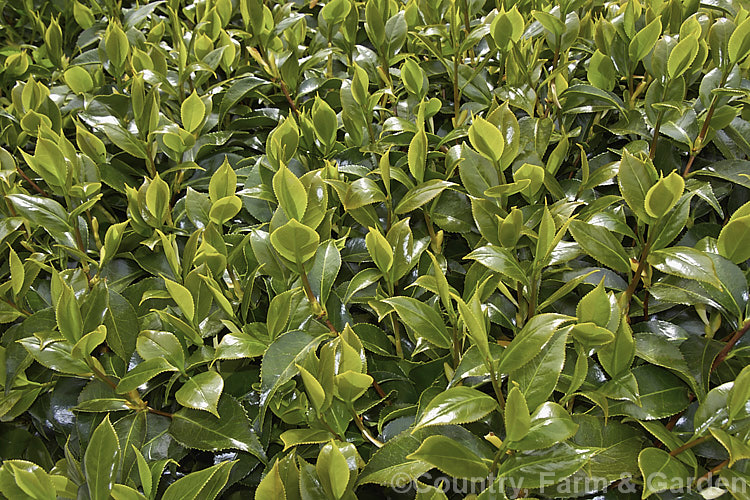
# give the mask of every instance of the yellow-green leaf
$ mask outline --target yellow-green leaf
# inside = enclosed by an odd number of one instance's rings
[[[194,90],[189,97],[182,102],[180,110],[183,127],[185,129],[189,132],[194,133],[204,120],[206,112],[206,108],[202,100]]]

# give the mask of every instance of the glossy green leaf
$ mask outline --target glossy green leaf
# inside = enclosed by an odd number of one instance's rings
[[[475,389],[467,387],[453,387],[441,393],[431,400],[422,413],[415,426],[415,430],[432,425],[439,425],[458,424],[472,422],[482,418],[497,408],[497,403],[495,399]]]
[[[613,341],[600,347],[597,352],[597,356],[601,365],[610,376],[616,376],[630,368],[633,362],[636,350],[635,343],[631,329],[626,321],[620,321],[619,326],[615,332]],[[619,307],[617,312],[619,316]]]
[[[618,240],[608,229],[580,221],[575,220],[570,223],[569,230],[574,239],[585,252],[599,262],[615,270],[626,274],[630,269],[628,257],[622,245]]]
[[[386,201],[386,197],[378,186],[375,181],[368,177],[363,177],[352,182],[348,187],[342,201],[343,205],[346,210],[351,210],[365,206]]]
[[[87,364],[82,360],[73,358],[72,353],[72,345],[59,337],[60,336],[52,332],[39,332],[36,336],[24,338],[18,341],[29,353],[38,362],[49,369],[65,373],[77,375],[84,375],[88,374],[92,371]]]
[[[222,376],[216,372],[209,370],[189,378],[175,394],[176,401],[185,407],[207,411],[219,417],[217,410],[217,405],[224,386],[224,382]]]
[[[648,259],[650,264],[660,271],[685,278],[697,280],[711,285],[716,288],[721,288],[721,282],[716,272],[713,262],[704,252],[691,248],[678,246],[656,251],[650,253]]]
[[[373,382],[373,378],[369,375],[352,370],[347,370],[337,374],[334,378],[335,388],[337,397],[346,403],[352,403],[362,396],[370,387]]]
[[[184,352],[182,346],[176,336],[170,332],[150,330],[146,330],[141,332],[137,340],[137,352],[144,360],[155,359],[162,357],[178,369],[182,369],[185,362]]]
[[[308,278],[314,294],[318,297],[321,303],[325,304],[332,288],[335,282],[341,267],[341,254],[333,241],[329,241],[319,246],[316,253],[308,274]]]
[[[574,319],[571,317],[553,313],[547,313],[534,316],[516,335],[504,351],[497,369],[501,373],[510,373],[520,368],[533,359],[561,326]]]
[[[77,358],[81,358],[90,354],[94,349],[105,341],[107,331],[106,326],[101,325],[96,329],[83,336],[73,347],[71,354]]]
[[[92,499],[98,499],[107,500],[116,480],[121,452],[118,437],[107,416],[104,420],[93,432],[84,456],[83,462],[89,493]]]
[[[394,255],[392,247],[388,241],[379,230],[371,227],[365,238],[367,250],[376,266],[384,275],[389,272],[393,264]]]
[[[194,90],[182,103],[180,109],[183,126],[188,132],[195,132],[204,120],[206,112],[206,108],[201,99]]]
[[[487,245],[473,251],[464,258],[469,259],[473,259],[492,270],[524,284],[528,282],[528,276],[521,268],[517,260],[510,251],[504,248],[491,245]]]
[[[213,203],[209,213],[209,219],[213,222],[220,226],[227,222],[238,214],[242,207],[242,200],[237,196],[231,195],[220,199]]]
[[[646,213],[650,216],[656,218],[662,217],[672,209],[683,194],[685,184],[683,178],[677,173],[673,171],[666,177],[661,178],[648,190],[644,201]]]
[[[734,31],[729,39],[727,50],[728,52],[729,60],[733,63],[738,63],[750,53],[750,23],[748,23],[748,19],[745,19]]]
[[[639,467],[644,480],[644,486],[643,499],[653,494],[670,489],[670,485],[669,478],[689,478],[689,472],[681,462],[662,449],[656,448],[646,448],[639,453],[638,460]]]
[[[267,345],[259,340],[247,334],[242,333],[238,334],[228,334],[223,337],[216,349],[215,359],[231,359],[252,358],[260,356],[265,352]]]
[[[544,449],[567,439],[575,434],[578,427],[566,410],[556,403],[550,402],[545,402],[536,409],[531,416],[529,424],[529,429],[525,436],[519,440],[510,440],[508,445],[511,449],[520,450],[527,450]]]
[[[546,449],[517,453],[503,461],[498,470],[498,481],[514,479],[531,488],[536,488],[552,485],[570,476],[583,467],[600,451],[596,448],[577,448],[566,443],[562,443]],[[545,474],[539,474],[542,470]]]
[[[503,135],[497,127],[483,118],[479,117],[475,117],[468,134],[472,145],[478,152],[496,163],[499,161],[502,155],[504,146],[504,139]]]
[[[135,349],[139,331],[138,316],[133,306],[120,294],[113,290],[108,289],[108,307],[104,315],[104,323],[106,327],[107,340],[107,344],[122,360],[129,360]]]
[[[111,496],[116,500],[141,500],[146,498],[145,496],[135,489],[125,485],[121,484],[115,484],[112,489]]]
[[[321,448],[316,464],[316,470],[323,486],[337,500],[343,497],[348,485],[350,472],[346,458],[335,443],[332,440]]]
[[[300,265],[311,259],[316,253],[320,239],[318,234],[308,227],[293,219],[288,222],[271,233],[270,241],[276,251],[284,258],[298,265]]]
[[[65,71],[64,76],[65,81],[72,90],[77,93],[83,93],[91,91],[93,87],[93,81],[89,73],[81,66],[71,66]]]
[[[408,164],[409,170],[416,180],[421,183],[424,179],[424,174],[426,167],[428,140],[424,131],[420,131],[415,134],[410,143],[408,149]]]
[[[406,457],[416,451],[422,442],[407,431],[390,440],[374,454],[361,474],[359,481],[360,484],[374,483],[392,487],[403,487],[432,468],[431,464],[417,460],[411,460]]]
[[[697,36],[689,36],[680,40],[670,53],[667,64],[668,72],[670,78],[675,79],[682,75],[690,66],[698,53],[699,47]]]
[[[483,358],[485,365],[492,361],[486,324],[483,316],[478,298],[474,296],[467,305],[462,299],[457,299],[460,317],[466,327],[467,332],[473,343],[476,346]]]
[[[330,433],[324,430],[302,429],[290,429],[290,430],[283,432],[280,437],[284,444],[285,450],[298,445],[309,444],[317,444],[327,442],[330,438]]]
[[[358,480],[358,484],[368,484],[372,483],[392,487],[403,487],[431,469],[432,465],[426,462],[408,459],[407,456],[416,451],[419,447],[429,436],[436,435],[445,436],[461,443],[480,456],[490,456],[489,448],[462,427],[450,425],[420,429],[412,433],[408,430],[401,433],[387,441],[380,449],[375,452],[362,471]]]
[[[177,304],[180,309],[187,319],[191,322],[193,321],[195,314],[195,308],[194,299],[191,293],[187,288],[180,284],[172,281],[164,277],[164,282],[168,292],[172,298]]]
[[[225,156],[224,162],[221,165],[211,177],[208,190],[211,201],[215,203],[221,199],[235,194],[237,179],[237,175]]]
[[[55,312],[58,325],[60,332],[69,342],[74,344],[80,339],[83,334],[83,320],[81,316],[81,311],[72,289],[66,284],[62,284],[61,289],[61,293],[57,301]]]
[[[727,451],[730,457],[728,467],[734,465],[737,461],[750,458],[750,446],[742,438],[736,437],[721,429],[710,428],[710,431],[713,436]]]
[[[12,247],[9,247],[9,263],[11,278],[11,287],[14,295],[18,296],[23,289],[25,274],[23,264],[15,251]]]
[[[729,417],[733,419],[739,415],[743,411],[748,400],[750,400],[750,367],[746,366],[742,370],[737,376],[729,393],[728,402]]]
[[[6,460],[0,468],[0,484],[3,494],[10,498],[32,498],[42,500],[53,499],[57,498],[56,489],[49,475],[39,466],[31,462],[23,460]]]
[[[419,447],[416,451],[407,456],[408,459],[422,461],[428,463],[451,476],[461,478],[478,478],[485,477],[489,470],[488,466],[482,459],[469,449],[446,436],[434,435],[428,437]]]
[[[273,178],[273,189],[281,207],[289,219],[295,219],[300,222],[304,216],[308,203],[306,191],[302,183],[286,166],[282,166],[276,173]]]
[[[657,17],[637,33],[630,41],[628,48],[628,56],[633,61],[640,61],[652,50],[662,32],[662,26],[661,19]]]
[[[534,409],[548,399],[557,383],[565,361],[565,346],[568,334],[566,330],[559,330],[529,362],[509,374],[510,381],[518,384],[530,409]]]
[[[408,297],[394,297],[383,301],[394,308],[404,324],[413,331],[416,337],[422,337],[435,346],[443,348],[448,348],[451,344],[451,337],[440,314],[432,307],[415,299]]]
[[[637,215],[639,219],[646,222],[651,220],[645,210],[645,199],[648,192],[653,185],[657,182],[658,178],[652,163],[647,160],[642,160],[625,151],[623,154],[618,173],[618,183],[621,194],[632,211]]]
[[[7,196],[12,202],[18,215],[26,219],[36,226],[42,227],[47,231],[59,242],[72,247],[76,247],[72,235],[73,229],[69,224],[66,210],[58,203],[51,199],[37,197],[29,195],[15,194]]]
[[[718,249],[721,255],[735,263],[741,263],[750,258],[750,250],[748,250],[747,240],[748,228],[750,228],[750,216],[746,215],[738,218],[734,218],[722,228],[718,238]]]
[[[597,49],[590,59],[587,75],[587,79],[593,86],[606,91],[612,91],[615,84],[615,68],[610,57],[607,56]]]
[[[188,408],[180,410],[173,415],[169,428],[170,435],[176,440],[187,447],[201,450],[216,451],[227,449],[235,449],[250,453],[263,460],[265,456],[264,450],[257,437],[242,405],[234,399],[226,395],[220,399],[217,407],[218,417],[206,411],[196,410]]]
[[[291,331],[277,338],[267,349],[261,369],[261,405],[267,405],[269,400],[280,386],[288,381],[297,374],[296,364],[303,360],[310,351],[316,348],[323,339],[319,337],[315,337],[302,331]]]
[[[524,27],[524,19],[515,4],[511,9],[506,12],[502,12],[497,15],[493,21],[490,30],[496,45],[502,49],[506,48],[510,42],[517,42],[521,37]]]
[[[255,493],[255,498],[259,500],[267,498],[277,498],[281,500],[286,500],[286,489],[278,469],[278,463],[275,463],[271,469],[260,482]]]
[[[162,498],[171,500],[184,499],[203,499],[212,500],[216,498],[228,480],[231,471],[236,462],[225,461],[205,469],[188,474],[171,484],[166,490]]]
[[[576,308],[576,315],[579,322],[590,322],[602,327],[607,327],[610,319],[611,311],[611,304],[607,295],[602,281],[590,292],[580,299]]]
[[[298,364],[296,366],[300,373],[302,379],[305,385],[305,388],[311,403],[319,415],[324,409],[323,407],[327,398],[324,390],[319,381],[306,369]]]
[[[164,221],[167,215],[169,209],[170,189],[168,184],[157,173],[147,186],[145,198],[146,207],[152,216],[160,223]]]
[[[170,364],[165,358],[157,357],[142,362],[126,373],[120,380],[115,391],[122,394],[136,389],[161,373],[175,371],[179,370]]]
[[[530,415],[526,400],[521,390],[517,387],[513,387],[509,392],[506,400],[505,413],[504,417],[506,430],[506,438],[511,441],[518,441],[524,438],[528,434],[531,424]]]
[[[424,205],[433,199],[446,189],[456,185],[453,183],[436,179],[433,179],[418,185],[408,191],[401,199],[393,211],[397,214],[404,214],[412,211]]]
[[[577,323],[572,330],[573,337],[583,345],[588,347],[608,344],[612,342],[615,337],[614,333],[607,329],[599,326],[592,322]]]
[[[645,365],[632,369],[637,381],[640,393],[640,405],[627,401],[614,401],[609,404],[609,415],[628,415],[638,419],[649,420],[664,418],[675,414],[685,409],[689,403],[687,387],[676,376],[665,370],[652,365]]]

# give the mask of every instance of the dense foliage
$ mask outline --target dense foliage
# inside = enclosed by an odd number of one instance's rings
[[[283,499],[563,497],[750,498],[750,357],[748,269],[750,254],[750,7],[746,0],[520,0],[347,0],[278,2],[274,0],[125,0],[0,0],[0,255],[0,498],[193,499],[232,498]]]

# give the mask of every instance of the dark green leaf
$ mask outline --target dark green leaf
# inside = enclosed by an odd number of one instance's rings
[[[630,268],[628,256],[621,244],[608,229],[590,224],[581,221],[573,220],[569,227],[570,232],[574,239],[585,252],[599,262],[617,271],[624,273],[629,272]]]
[[[669,478],[689,478],[689,472],[681,462],[662,449],[656,448],[646,448],[639,453],[638,460],[638,464],[645,481],[643,496],[644,499],[652,494],[667,490],[671,488]]]
[[[508,481],[512,479],[518,484],[522,484],[526,487],[537,488],[552,485],[570,476],[583,467],[600,451],[596,448],[577,448],[566,443],[562,443],[546,449],[519,453],[505,459],[498,469],[498,481]],[[545,471],[544,475],[538,472]]]
[[[229,396],[224,396],[219,401],[217,409],[219,417],[204,411],[189,409],[182,409],[175,413],[170,424],[169,432],[177,441],[188,447],[203,450],[216,451],[228,449],[236,449],[250,453],[265,461],[265,453],[241,404]]]
[[[451,337],[439,313],[433,308],[424,303],[409,297],[394,297],[383,301],[392,306],[396,311],[404,324],[413,331],[416,337],[423,337],[429,342],[438,347],[445,348],[449,348],[451,344]]]

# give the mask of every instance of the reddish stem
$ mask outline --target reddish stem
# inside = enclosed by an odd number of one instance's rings
[[[739,341],[743,336],[750,328],[750,321],[747,321],[741,328],[737,330],[734,334],[728,341],[723,348],[716,357],[711,367],[711,371],[714,371],[726,358],[731,350]]]
[[[288,88],[283,80],[280,80],[280,85],[281,89],[284,94],[286,99],[295,115],[299,117],[299,112],[292,98],[288,89]]]
[[[42,189],[31,179],[24,173],[20,167],[16,166],[16,169],[19,174],[26,181],[40,194],[45,197],[51,197],[48,193]]]
[[[712,437],[711,435],[707,435],[688,442],[672,451],[669,454],[672,456],[676,456],[684,451],[693,447],[706,441]]]
[[[695,484],[702,488],[701,484],[709,480],[715,473],[719,471],[725,467],[729,464],[729,460],[727,459],[708,471],[708,472],[696,480]]]
[[[173,414],[159,410],[149,407],[148,406],[147,411],[150,413],[162,416],[169,418],[173,418]]]

